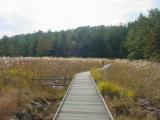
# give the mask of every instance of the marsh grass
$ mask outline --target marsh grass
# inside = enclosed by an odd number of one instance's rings
[[[148,108],[153,107],[160,108],[160,71],[159,67],[160,65],[159,63],[155,63],[144,61],[138,61],[118,60],[114,60],[110,63],[113,64],[107,69],[99,71],[100,78],[105,81],[103,81],[103,82],[99,84],[99,83],[96,85],[100,86],[99,89],[102,89],[102,93],[106,99],[108,105],[113,115],[115,120],[155,120],[159,118],[156,116],[154,111],[151,112]],[[149,104],[144,107],[141,107],[138,101],[139,99],[143,99],[150,102],[149,103]],[[110,90],[107,89],[110,84]],[[116,93],[118,93],[118,98],[116,95]],[[114,88],[116,92],[114,94]],[[105,91],[110,91],[105,93],[104,95]],[[113,97],[113,95],[116,96],[116,97]],[[144,104],[146,103],[141,103]]]
[[[134,91],[130,89],[124,88],[118,85],[111,81],[108,81],[103,78],[101,73],[100,70],[94,69],[92,67],[91,72],[91,73],[93,77],[97,84],[97,86],[103,96],[105,95],[109,95],[111,97],[123,98],[126,97],[133,99],[135,96],[135,95]]]
[[[99,82],[103,81],[103,79],[100,72],[95,68],[91,68],[91,74],[95,81],[95,82]]]
[[[53,88],[49,86],[45,85],[43,85],[37,80],[33,80],[32,78],[38,78],[50,76],[63,77],[64,77],[66,74],[68,78],[73,78],[74,74],[82,71],[86,71],[92,68],[93,67],[97,67],[101,66],[101,60],[97,59],[93,59],[69,58],[50,58],[46,57],[40,58],[30,58],[32,57],[22,58],[24,57],[16,58],[3,57],[1,58],[0,59],[0,116],[0,120],[8,120],[10,116],[11,116],[15,113],[24,109],[25,109],[26,104],[27,104],[32,101],[38,99],[46,99],[51,101],[55,101],[57,99],[62,99],[65,92],[66,91],[62,88]],[[56,103],[52,105],[58,107]],[[68,85],[71,80],[67,81]],[[52,113],[55,111],[49,111]],[[13,104],[15,106],[10,106]],[[14,91],[14,94],[11,92]],[[46,120],[45,118],[42,119]]]
[[[117,86],[111,83],[106,82],[104,81],[100,81],[102,82],[98,82],[97,85],[100,91],[103,96],[106,94],[112,97],[120,97],[120,93],[121,89]]]
[[[102,76],[103,80],[105,78],[109,81],[111,81],[120,86],[131,89],[135,91],[135,95],[136,97],[145,98],[152,102],[156,103],[159,107],[160,103],[159,101],[160,99],[160,73],[160,69],[156,67],[154,67],[153,63],[147,64],[140,67],[138,67],[137,63],[136,65],[131,62],[129,63],[123,62],[121,62],[112,64],[109,70],[102,71],[101,73],[103,77]]]

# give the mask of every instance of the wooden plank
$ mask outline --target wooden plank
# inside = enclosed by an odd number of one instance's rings
[[[83,72],[85,73],[80,73],[75,76],[71,84],[69,89],[68,89],[64,99],[63,100],[61,105],[54,119],[55,120],[113,120],[113,119],[108,109],[106,109],[106,106],[103,101],[101,96],[99,95],[99,91],[97,90],[93,80],[92,79],[89,72]]]

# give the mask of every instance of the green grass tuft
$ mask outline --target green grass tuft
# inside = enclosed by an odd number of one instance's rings
[[[102,81],[98,83],[97,84],[98,88],[103,96],[104,95],[106,94],[112,97],[120,97],[121,90],[120,87],[117,86],[112,83],[107,82],[103,81]]]

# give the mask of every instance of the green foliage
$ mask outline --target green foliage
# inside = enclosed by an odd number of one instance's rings
[[[143,57],[144,56],[140,53],[134,51],[134,52],[129,53],[127,57],[128,59],[133,60],[138,59],[142,59]]]
[[[128,56],[128,58],[133,59],[149,59],[156,60],[158,61],[160,57],[159,58],[160,52],[160,21],[160,13],[159,9],[153,9],[149,11],[149,15],[147,16],[145,16],[141,14],[139,18],[135,23],[135,24],[131,29],[128,34],[126,43],[126,47],[129,53]]]
[[[53,32],[49,31],[45,33],[46,32],[39,31],[35,33],[23,35],[18,35],[11,37],[4,36],[0,41],[0,56],[57,56],[68,57],[72,56],[85,57],[118,58],[141,59],[149,59],[159,61],[160,57],[160,17],[160,13],[159,9],[151,9],[148,16],[145,16],[141,13],[139,17],[135,22],[129,23],[127,25],[111,26],[99,26],[93,27],[87,26],[65,31]]]
[[[122,44],[121,44],[125,39],[128,31],[126,26],[102,26],[92,27],[86,26],[88,27],[81,27],[77,28],[77,29],[64,31],[54,32],[49,31],[46,33],[39,31],[36,33],[29,34],[23,35],[18,35],[13,37],[9,37],[5,36],[1,39],[0,40],[0,56],[61,56],[66,57],[71,56],[92,57],[107,57],[112,58],[117,57],[121,57],[122,51],[121,52]]]

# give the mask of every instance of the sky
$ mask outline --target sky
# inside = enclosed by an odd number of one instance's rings
[[[3,35],[12,36],[18,34],[22,34],[35,32],[39,30],[46,31],[50,30],[55,31],[70,29],[75,28],[81,26],[86,26],[91,25],[89,26],[106,25],[117,25],[121,23],[125,24],[130,21],[134,21],[138,17],[141,12],[147,14],[148,9],[156,8],[160,8],[160,0],[0,0],[0,37],[5,36]]]

